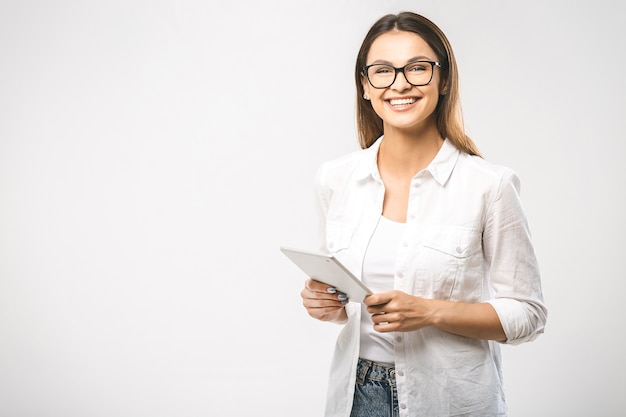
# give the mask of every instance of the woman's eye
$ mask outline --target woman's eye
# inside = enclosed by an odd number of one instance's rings
[[[406,69],[411,72],[419,72],[426,71],[427,69],[427,67],[422,64],[419,64],[417,65],[412,66]]]
[[[389,67],[380,67],[376,69],[375,73],[378,74],[387,74],[394,71]]]

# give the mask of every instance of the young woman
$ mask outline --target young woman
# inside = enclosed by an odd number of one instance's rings
[[[480,157],[477,148],[463,130],[459,104],[457,66],[448,40],[436,25],[420,15],[408,12],[385,16],[376,22],[365,37],[356,61],[357,113],[360,142],[363,149],[322,165],[316,182],[322,218],[322,246],[337,257],[375,292],[361,304],[352,302],[324,283],[308,280],[301,294],[305,308],[312,317],[345,325],[338,340],[330,377],[326,417],[401,416],[506,416],[498,342],[516,344],[533,340],[544,330],[547,312],[543,302],[539,269],[519,195],[519,179],[512,170],[491,164]]]

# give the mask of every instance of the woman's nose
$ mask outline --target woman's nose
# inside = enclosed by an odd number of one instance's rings
[[[397,70],[395,79],[390,88],[394,89],[398,91],[402,91],[406,89],[410,89],[411,85],[408,81],[404,73],[404,71],[398,71]]]

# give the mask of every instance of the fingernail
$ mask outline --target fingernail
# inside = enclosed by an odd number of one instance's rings
[[[333,294],[337,292],[336,288],[330,287],[327,290],[327,292]]]
[[[339,294],[338,295],[338,299],[341,300],[347,300],[347,298],[348,298],[346,294],[341,293]]]

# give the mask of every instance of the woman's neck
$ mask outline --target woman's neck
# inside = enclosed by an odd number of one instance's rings
[[[389,128],[385,128],[384,137],[379,150],[378,161],[379,170],[395,177],[411,178],[420,171],[428,166],[437,154],[443,143],[443,139],[435,126],[429,127],[418,132]]]

